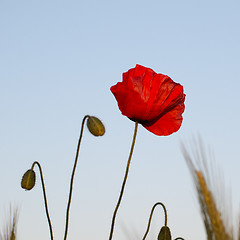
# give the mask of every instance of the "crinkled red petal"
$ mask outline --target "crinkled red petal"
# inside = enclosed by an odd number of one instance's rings
[[[151,132],[159,136],[166,136],[178,131],[181,126],[183,118],[182,119],[182,114],[184,111],[185,107],[184,102],[185,98],[185,94],[182,94],[182,97],[180,101],[174,108],[167,112],[162,116],[155,122],[153,124],[149,125],[149,123],[143,124],[142,123],[143,127],[144,127]]]
[[[169,135],[174,132],[175,132],[180,128],[182,121],[182,114],[184,110],[184,102],[185,96],[183,93],[183,88],[180,84],[176,83],[168,76],[161,74],[157,74],[151,69],[136,64],[136,67],[123,74],[123,81],[111,87],[111,90],[117,100],[119,108],[122,114],[134,121],[137,121],[150,131],[158,135]]]

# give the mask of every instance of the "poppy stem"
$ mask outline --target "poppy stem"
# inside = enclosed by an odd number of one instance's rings
[[[145,240],[146,237],[149,231],[152,217],[154,211],[156,206],[159,205],[161,205],[163,208],[165,216],[165,226],[167,226],[167,213],[166,208],[164,204],[160,202],[157,202],[157,204],[156,202],[152,208],[149,219],[147,229],[143,238],[143,240]]]
[[[45,209],[48,222],[50,232],[51,240],[53,240],[53,232],[50,218],[48,210],[47,198],[46,195],[45,186],[44,182],[43,175],[40,163],[36,161],[32,164],[31,170],[33,170],[33,169],[36,163],[37,167],[38,166],[40,174],[42,186],[43,193],[44,199]]]
[[[135,122],[135,126],[133,138],[130,152],[127,164],[124,178],[121,189],[118,201],[115,208],[112,219],[110,234],[109,236],[109,240],[112,240],[113,233],[114,229],[115,221],[118,209],[120,205],[123,195],[124,190],[128,175],[130,164],[132,156],[135,143],[136,139],[138,124],[138,122]]]
[[[68,239],[67,238],[68,228],[69,219],[69,215],[71,200],[72,196],[73,184],[74,176],[77,164],[78,157],[79,153],[80,146],[82,138],[84,126],[85,120],[91,116],[87,115],[83,118],[82,122],[80,134],[77,147],[76,153],[75,160],[72,172],[70,184],[69,197],[67,206],[66,215],[66,220],[65,229],[64,240]]]

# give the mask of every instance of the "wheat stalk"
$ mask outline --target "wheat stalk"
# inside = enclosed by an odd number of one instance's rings
[[[221,214],[217,208],[216,205],[215,201],[211,192],[208,187],[201,171],[195,171],[198,180],[197,184],[198,186],[197,187],[198,195],[203,215],[204,213],[204,221],[208,231],[209,239],[224,240],[232,240],[232,239],[227,232],[222,219]]]
[[[0,240],[16,240],[16,229],[18,217],[18,210],[16,209],[15,208],[14,212],[10,206],[10,214],[8,222],[5,227],[3,232],[1,233],[0,234]]]
[[[204,148],[200,139],[196,145],[196,141],[192,152],[193,158],[186,149],[186,148],[182,143],[182,148],[183,154],[188,165],[193,178],[196,189],[197,194],[201,212],[207,236],[207,240],[234,240],[233,226],[230,222],[231,211],[226,206],[226,201],[224,201],[223,190],[223,181],[222,177],[216,177],[216,167],[209,168],[209,164],[213,164],[212,159],[208,163],[207,161],[209,157]],[[240,240],[240,229],[238,235],[236,239]],[[224,212],[224,209],[227,209],[227,212]],[[221,191],[219,190],[221,185]]]

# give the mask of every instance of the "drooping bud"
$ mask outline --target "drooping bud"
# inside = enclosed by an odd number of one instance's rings
[[[89,116],[87,122],[87,126],[90,132],[95,136],[100,136],[104,135],[105,131],[105,128],[102,122],[97,118],[93,116]]]
[[[159,235],[158,236],[158,240],[171,240],[171,233],[169,227],[165,226],[163,226],[160,231]]]
[[[36,178],[35,173],[32,169],[30,169],[26,171],[22,178],[21,185],[22,188],[26,190],[31,190],[35,185]]]

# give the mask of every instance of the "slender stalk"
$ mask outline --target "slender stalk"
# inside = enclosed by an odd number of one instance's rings
[[[167,213],[166,208],[164,204],[160,202],[157,202],[157,204],[156,202],[152,208],[149,219],[147,229],[143,238],[143,240],[145,240],[146,237],[149,231],[150,227],[151,221],[153,214],[154,211],[156,206],[159,205],[161,205],[163,208],[165,216],[165,226],[167,226]]]
[[[30,169],[33,169],[36,163],[37,167],[38,166],[40,173],[41,180],[42,184],[43,195],[44,197],[45,209],[48,222],[50,232],[51,240],[53,240],[53,232],[50,218],[48,210],[47,198],[46,195],[45,186],[44,182],[43,175],[40,163],[36,161],[32,164],[32,168]]]
[[[69,213],[71,201],[72,196],[73,184],[74,176],[77,164],[78,157],[79,153],[80,146],[83,133],[83,131],[85,120],[90,116],[88,115],[87,115],[83,118],[81,127],[80,136],[78,142],[76,153],[75,160],[71,177],[70,186],[69,197],[67,206],[66,215],[66,220],[65,229],[64,240],[68,239],[67,238],[68,229],[69,217]]]
[[[184,238],[179,237],[174,240],[184,240]]]
[[[138,122],[135,122],[135,126],[133,138],[130,152],[127,164],[124,178],[121,189],[118,201],[115,208],[112,219],[111,228],[109,238],[109,240],[113,239],[112,238],[114,229],[115,221],[118,209],[120,205],[122,199],[125,186],[127,179],[128,174],[131,160],[135,143],[136,139],[138,124]]]

